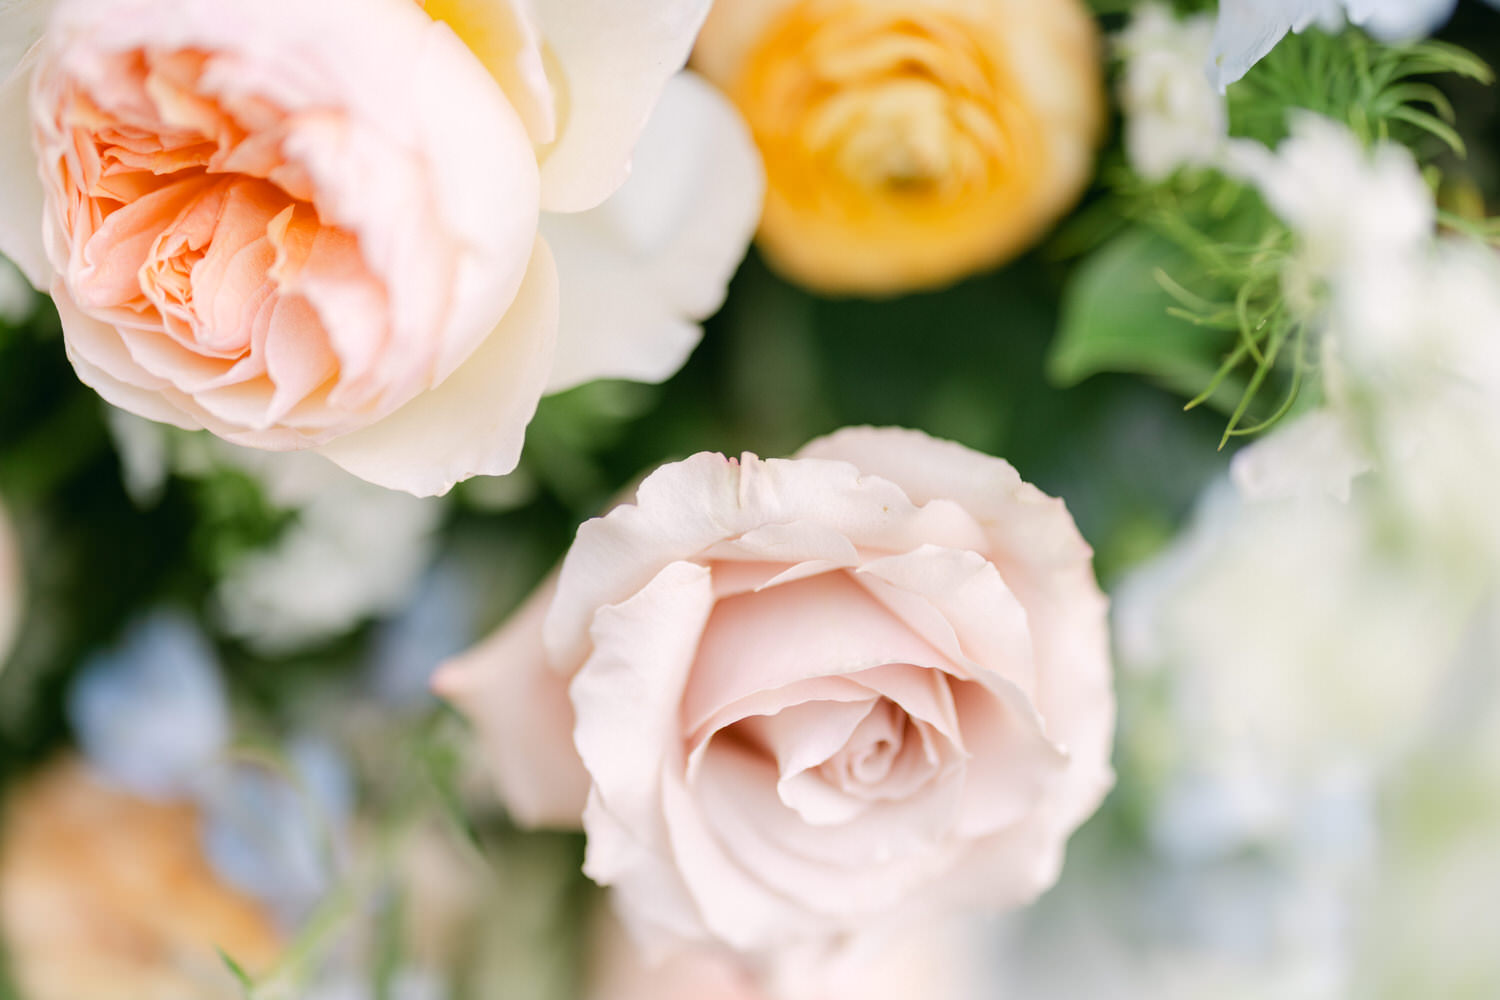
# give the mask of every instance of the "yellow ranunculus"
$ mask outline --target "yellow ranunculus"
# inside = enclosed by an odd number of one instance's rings
[[[695,66],[727,91],[748,120],[766,161],[769,189],[758,241],[777,268],[812,288],[834,293],[889,294],[936,286],[1004,261],[1028,247],[1073,204],[1087,183],[1105,115],[1098,25],[1081,0],[718,0],[696,47]]]

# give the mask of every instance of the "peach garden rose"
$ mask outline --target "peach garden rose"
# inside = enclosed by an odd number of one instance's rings
[[[673,76],[684,62],[708,0],[253,0],[28,0],[0,9],[0,26],[11,39],[41,38],[28,54],[7,50],[0,68],[0,248],[57,301],[73,366],[106,400],[143,416],[268,450],[314,449],[371,482],[420,494],[441,493],[463,477],[511,471],[540,396],[598,377],[664,378],[680,366],[747,244],[760,198],[759,165],[733,111],[702,83]],[[638,176],[626,179],[639,141]]]
[[[819,291],[880,296],[942,285],[1005,261],[1026,249],[1073,206],[1089,182],[1106,115],[1099,30],[1084,0],[717,0],[696,47],[692,64],[731,95],[750,125],[767,164],[768,192],[758,242],[770,261],[789,276]]]
[[[1114,714],[1104,600],[1094,580],[1091,553],[1062,503],[1029,486],[1008,463],[914,432],[863,428],[815,441],[790,461],[702,454],[657,470],[641,484],[635,500],[583,525],[558,574],[491,639],[444,669],[436,686],[474,722],[509,808],[525,824],[582,825],[588,836],[586,873],[614,890],[627,927],[651,955],[704,943],[730,949],[768,971],[785,956],[842,945],[861,932],[958,906],[1009,907],[1030,901],[1056,880],[1070,833],[1094,811],[1113,781],[1109,761]]]

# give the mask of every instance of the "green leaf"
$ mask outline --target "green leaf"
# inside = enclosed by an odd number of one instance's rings
[[[1197,272],[1190,258],[1165,240],[1144,229],[1134,229],[1115,239],[1082,263],[1065,290],[1060,328],[1048,360],[1048,376],[1056,383],[1067,387],[1102,372],[1124,372],[1147,376],[1184,395],[1195,395],[1213,379],[1234,339],[1218,328],[1188,319],[1160,278]]]
[[[246,996],[252,995],[255,988],[254,981],[238,962],[233,959],[223,948],[215,948],[223,964],[239,985]]]

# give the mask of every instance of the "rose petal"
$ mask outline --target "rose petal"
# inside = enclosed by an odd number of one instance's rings
[[[899,488],[842,463],[765,461],[747,453],[738,463],[717,454],[703,453],[657,470],[640,485],[635,504],[627,504],[582,525],[562,568],[558,598],[545,626],[549,654],[560,666],[580,663],[588,652],[587,624],[596,608],[620,601],[638,589],[668,562],[696,557],[715,544],[769,524],[816,520],[851,538],[887,530],[889,523],[917,512]]]
[[[709,829],[699,803],[675,774],[665,774],[662,785],[662,807],[674,863],[709,932],[735,948],[748,951],[798,945],[813,928],[811,914],[747,875],[745,869],[731,857]],[[719,776],[710,784],[725,798],[738,801],[741,794],[752,796],[757,788],[769,789],[773,782],[761,783],[761,775],[750,775],[745,782]]]
[[[577,214],[544,214],[541,229],[557,256],[565,282],[574,283],[579,293],[564,296],[557,358],[548,390],[553,393],[598,378],[623,378],[656,383],[676,372],[702,336],[698,323],[717,310],[758,223],[764,182],[758,153],[737,113],[723,96],[691,73],[673,76],[638,146],[630,179],[597,209]]]
[[[659,788],[644,782],[663,768],[681,773],[684,753],[678,718],[683,689],[693,665],[694,654],[714,603],[709,570],[691,563],[673,563],[628,600],[599,610],[592,625],[597,649],[573,680],[570,694],[576,713],[575,744],[605,808],[632,830],[659,828]]]
[[[557,127],[555,98],[545,72],[540,31],[533,5],[529,0],[425,0],[425,11],[432,17],[448,24],[495,78],[525,124],[534,145],[547,145],[555,140]]]
[[[697,887],[691,872],[684,873],[711,928],[724,907],[722,920],[757,949],[791,943],[776,924],[756,926],[728,907],[746,900],[758,906],[757,895],[794,900],[799,910],[824,917],[873,919],[889,914],[917,886],[945,870],[959,852],[950,845],[930,838],[952,823],[953,788],[939,789],[900,803],[874,803],[858,821],[844,826],[809,826],[776,798],[774,767],[744,749],[727,746],[711,753],[702,778],[692,786],[696,797],[693,813],[712,833],[703,854],[763,880],[730,901],[709,882]],[[926,822],[914,825],[904,820],[916,809]],[[762,911],[774,917],[778,909],[764,905]],[[938,801],[946,791],[947,805]]]
[[[44,290],[49,286],[52,271],[43,240],[45,193],[39,176],[31,139],[30,83],[33,58],[21,58],[39,36],[52,0],[27,0],[0,11],[0,176],[6,179],[0,186],[0,252],[10,259],[36,288]]]
[[[710,6],[710,0],[537,0],[537,12],[546,44],[556,56],[561,78],[552,83],[564,95],[565,111],[557,143],[546,153],[542,168],[542,208],[548,212],[577,212],[596,207],[624,182],[629,172],[631,152],[668,81],[685,63],[695,37]]]
[[[996,567],[979,554],[924,545],[908,553],[876,560],[861,567],[855,578],[910,627],[954,661],[977,664],[1000,675],[1029,695],[1034,688],[1036,676],[1029,622],[1025,610],[1005,583]],[[888,587],[873,587],[873,581],[880,581]]]
[[[80,379],[109,403],[149,419],[188,430],[198,430],[203,428],[191,399],[173,389],[165,382],[146,375],[134,367],[117,331],[112,327],[86,316],[73,303],[60,280],[50,290],[65,332],[65,351]],[[122,381],[110,373],[121,370],[139,372],[141,385]]]
[[[541,625],[556,589],[555,575],[541,585],[498,631],[476,648],[445,664],[433,678],[433,689],[468,718],[481,740],[482,748],[508,812],[524,827],[571,829],[580,827],[591,781],[572,742],[574,720],[567,679],[549,669],[541,641]]]
[[[683,698],[682,717],[687,731],[694,731],[715,712],[744,698],[814,677],[846,675],[887,664],[902,663],[939,670],[956,669],[942,654],[912,633],[844,573],[830,573],[755,593],[725,599],[717,604],[703,633],[696,664]]]
[[[985,554],[1027,613],[1037,678],[1032,699],[1052,741],[1065,748],[1085,776],[1069,786],[1079,789],[1078,816],[1090,813],[1112,780],[1108,763],[1112,744],[1114,710],[1105,600],[1093,576],[1092,553],[1063,504],[1022,481],[1008,463],[914,431],[863,427],[846,429],[808,444],[798,455],[852,462],[867,472],[892,480],[918,504],[944,498],[959,502],[983,526],[990,543]]]
[[[370,482],[422,496],[445,494],[456,482],[474,475],[501,475],[513,470],[519,458],[526,426],[540,398],[554,348],[558,295],[556,268],[545,244],[538,241],[524,284],[504,319],[466,363],[444,382],[371,427],[345,436],[317,449],[336,464]]]

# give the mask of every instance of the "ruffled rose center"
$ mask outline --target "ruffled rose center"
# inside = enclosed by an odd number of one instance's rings
[[[233,426],[260,429],[285,423],[313,437],[339,423],[342,414],[388,404],[392,385],[372,364],[390,335],[383,284],[371,274],[353,234],[322,221],[309,177],[283,145],[294,126],[278,108],[258,97],[216,95],[213,59],[204,53],[139,51],[102,57],[60,80],[50,155],[72,258],[69,292],[82,310],[117,329],[133,359],[150,373],[195,398],[213,416]],[[339,315],[337,337],[324,317],[331,309]]]
[[[1008,701],[927,640],[867,590],[856,572],[840,570],[774,582],[721,597],[707,620],[681,707],[687,739],[686,785],[699,797],[705,822],[727,853],[779,883],[771,888],[800,896],[810,890],[794,883],[795,874],[811,864],[843,870],[871,864],[891,878],[843,901],[852,908],[888,905],[909,884],[947,863],[955,834],[971,836],[997,830],[1025,815],[1058,760],[1018,696]],[[715,570],[729,588],[751,587],[758,573],[746,564],[720,563]]]

